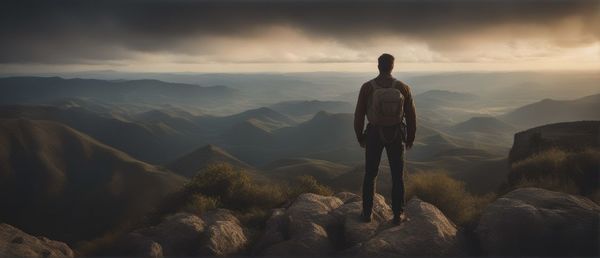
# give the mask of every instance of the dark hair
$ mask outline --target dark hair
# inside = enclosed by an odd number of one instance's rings
[[[385,53],[378,58],[378,68],[380,72],[384,72],[388,73],[392,71],[394,62],[394,58],[392,55]]]

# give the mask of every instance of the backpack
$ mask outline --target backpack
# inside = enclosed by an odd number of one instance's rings
[[[403,122],[404,112],[405,91],[401,84],[398,80],[394,79],[389,87],[380,86],[376,82],[374,78],[370,83],[372,87],[371,97],[368,101],[367,112],[367,118],[370,124],[374,125],[378,129],[378,133],[382,142],[385,144],[389,144],[395,141],[400,136],[403,142],[406,138],[406,133],[405,126]],[[386,139],[383,132],[383,126],[394,126],[394,136],[390,139]]]
[[[399,81],[394,79],[389,87],[380,86],[376,82],[374,78],[370,83],[372,87],[371,97],[368,101],[367,112],[367,120],[374,125],[381,126],[388,126],[400,124],[402,123],[404,114],[404,103],[405,99],[402,85]]]

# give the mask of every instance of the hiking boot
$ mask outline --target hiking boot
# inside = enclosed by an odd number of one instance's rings
[[[361,216],[361,221],[366,223],[370,223],[372,220],[372,214],[367,214],[361,213],[360,218]]]
[[[407,218],[403,211],[402,213],[393,216],[392,223],[395,225],[399,225],[403,222],[407,220]]]

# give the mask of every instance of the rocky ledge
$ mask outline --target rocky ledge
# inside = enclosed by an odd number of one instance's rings
[[[344,192],[333,196],[322,196],[308,193],[300,195],[289,207],[275,210],[267,223],[265,232],[254,248],[254,252],[261,255],[276,256],[332,255],[336,254],[368,256],[391,255],[460,255],[460,239],[456,226],[448,219],[434,206],[415,198],[409,201],[405,209],[409,220],[397,226],[391,224],[392,212],[381,195],[377,195],[374,202],[374,209],[373,220],[369,223],[365,223],[360,220],[360,215],[362,203],[360,197],[351,193]]]
[[[163,222],[155,226],[136,230],[128,234],[119,241],[116,248],[124,255],[131,255],[149,257],[178,256],[221,256],[237,254],[246,247],[248,241],[243,229],[238,220],[229,210],[221,209],[217,209],[205,213],[200,217],[187,213],[179,213],[166,217]]]
[[[360,221],[361,198],[353,193],[343,192],[332,196],[324,196],[308,193],[302,194],[288,206],[273,210],[264,230],[257,240],[250,244],[243,227],[235,216],[229,210],[219,209],[206,212],[200,216],[187,213],[177,213],[167,217],[158,225],[134,230],[117,241],[116,246],[119,255],[151,257],[174,256],[221,256],[250,254],[260,256],[329,256],[333,255],[352,256],[451,256],[470,255],[466,250],[466,241],[461,232],[437,207],[413,197],[407,204],[405,210],[409,220],[399,225],[390,224],[392,212],[382,196],[375,195],[373,220],[369,223]],[[517,256],[599,256],[600,206],[586,198],[537,188],[520,188],[497,199],[484,210],[475,230],[476,240],[480,245],[484,255]],[[0,224],[0,257],[71,257],[75,254],[66,244],[43,237],[34,237],[6,224]]]
[[[51,240],[45,237],[38,237],[30,235],[10,225],[2,223],[0,226],[0,257],[73,257],[74,253],[68,245],[62,242]]]
[[[476,230],[482,247],[487,254],[505,256],[509,255],[528,256],[598,256],[600,252],[600,208],[597,204],[586,198],[578,196],[536,188],[521,188],[504,195],[486,208],[482,215]]]

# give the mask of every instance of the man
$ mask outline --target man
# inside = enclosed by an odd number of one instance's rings
[[[378,59],[379,75],[374,79],[363,84],[360,91],[355,112],[354,127],[357,138],[361,147],[365,148],[365,174],[363,184],[363,204],[361,216],[365,222],[370,222],[372,218],[372,210],[376,179],[383,149],[386,149],[392,177],[392,196],[393,224],[399,224],[406,219],[404,212],[404,150],[412,147],[416,131],[416,117],[415,108],[409,86],[395,79],[391,74],[394,64],[394,57],[389,54],[382,54]],[[363,133],[365,116],[369,122]]]

